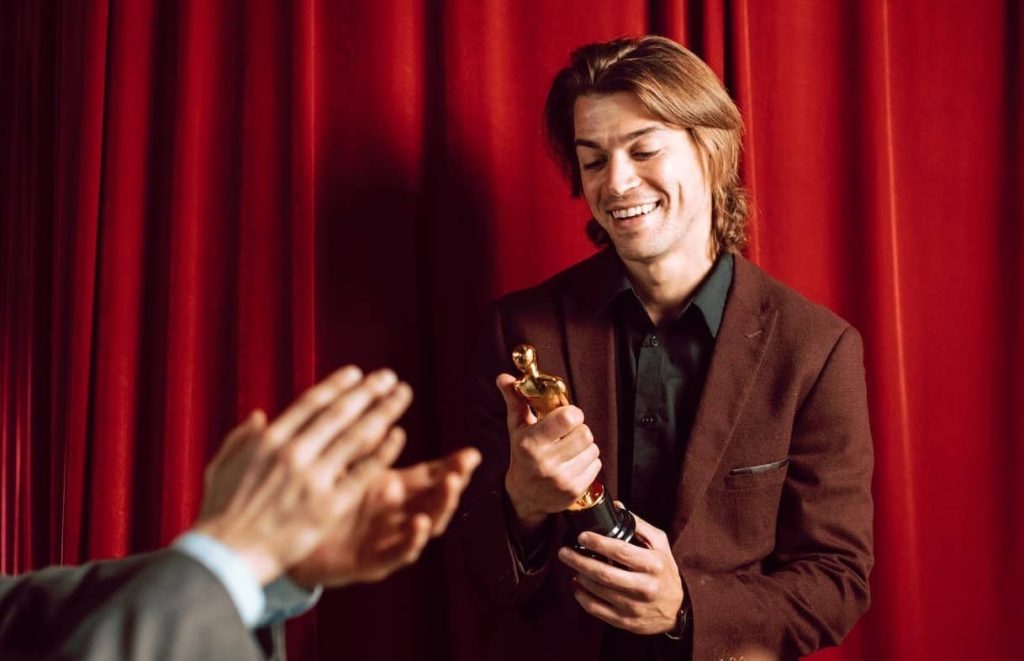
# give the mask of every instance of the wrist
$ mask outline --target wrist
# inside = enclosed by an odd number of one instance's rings
[[[215,520],[209,520],[196,526],[194,530],[215,540],[232,551],[263,587],[272,582],[282,574],[283,569],[277,556],[264,546],[240,539],[222,526]]]
[[[672,628],[665,632],[664,635],[673,640],[683,640],[689,635],[692,624],[692,614],[688,594],[684,593],[681,604],[677,612],[675,622]]]
[[[517,516],[513,510],[510,499],[506,493],[503,499],[503,506],[509,542],[521,572],[526,574],[538,572],[546,562],[551,545],[551,522],[550,517],[545,517],[540,524],[531,530],[524,527],[518,520]]]
[[[367,574],[359,572],[354,568],[347,570],[337,567],[326,569],[321,566],[306,567],[302,563],[287,570],[283,575],[290,581],[297,586],[311,592],[320,587],[338,588],[361,582],[371,582],[372,577],[368,578]]]
[[[256,549],[238,548],[236,551],[242,560],[260,581],[261,585],[265,586],[277,579],[282,573],[282,567],[275,557],[270,553],[262,549]]]
[[[510,481],[506,478],[505,487],[506,497],[511,508],[515,521],[511,522],[522,532],[531,533],[539,529],[547,518],[548,514],[540,510],[533,509],[523,504],[524,499],[519,497],[515,489],[510,485]]]
[[[306,590],[313,590],[317,586],[321,584],[317,577],[306,571],[300,564],[299,566],[290,568],[284,575],[290,581],[294,584]]]

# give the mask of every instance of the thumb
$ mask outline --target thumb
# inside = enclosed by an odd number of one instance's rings
[[[482,456],[479,450],[473,447],[466,447],[452,453],[445,458],[446,468],[456,473],[464,479],[468,479],[481,462]]]
[[[229,432],[214,458],[214,462],[221,460],[230,455],[254,434],[260,432],[266,425],[266,415],[262,410],[256,409],[249,414],[246,419]]]
[[[658,550],[671,551],[666,534],[660,529],[649,523],[636,514],[631,512],[635,522],[637,536],[643,540],[649,548]],[[615,501],[616,505],[625,510],[620,501]]]
[[[506,404],[508,428],[510,432],[522,426],[537,423],[537,418],[531,411],[527,403],[515,388],[516,379],[511,375],[504,373],[497,377],[496,384],[502,395]]]

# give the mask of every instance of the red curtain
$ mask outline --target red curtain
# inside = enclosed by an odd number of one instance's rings
[[[932,1],[662,0],[299,2],[55,1],[2,3],[0,35],[0,568],[9,572],[154,548],[188,526],[199,505],[201,470],[232,423],[256,405],[278,411],[299,389],[341,362],[395,366],[417,388],[408,461],[473,441],[451,437],[460,403],[459,376],[480,305],[497,294],[536,282],[591,253],[582,231],[588,211],[570,196],[541,140],[540,111],[549,80],[576,45],[623,34],[662,33],[691,46],[723,77],[747,119],[744,177],[756,200],[751,257],[770,272],[853,322],[864,335],[876,450],[876,557],[872,608],[841,648],[818,654],[818,660],[1015,658],[1024,647],[1019,595],[1024,594],[1024,252],[1023,10],[1016,0],[937,3]],[[295,658],[441,659],[468,652],[467,621],[447,608],[439,549],[433,547],[421,564],[380,584],[333,593],[291,632]]]

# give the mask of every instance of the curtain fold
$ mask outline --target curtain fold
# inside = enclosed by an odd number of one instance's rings
[[[746,118],[742,177],[754,200],[749,256],[777,277],[851,321],[863,334],[876,455],[876,557],[872,608],[841,648],[818,653],[820,660],[1013,658],[1024,643],[1017,599],[1024,587],[1024,292],[1024,128],[1024,11],[1015,0],[986,0],[969,6],[913,0],[834,3],[800,0],[624,0],[619,1],[395,0],[380,3],[114,0],[3,3],[0,22],[0,569],[9,572],[146,550],[166,543],[191,523],[200,504],[202,470],[228,429],[256,406],[275,414],[302,388],[341,363],[395,366],[417,389],[405,462],[473,442],[453,437],[462,398],[459,382],[482,304],[496,295],[536,283],[593,252],[582,233],[589,211],[570,195],[543,143],[541,111],[549,82],[574,47],[590,41],[653,31],[677,39],[700,54],[726,83]],[[448,604],[439,549],[432,546],[420,564],[382,583],[329,594],[314,614],[293,625],[289,646],[295,658],[474,658],[473,634],[461,616],[472,604]]]

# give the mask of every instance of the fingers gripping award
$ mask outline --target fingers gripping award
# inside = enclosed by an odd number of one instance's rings
[[[565,511],[567,521],[573,532],[573,547],[582,554],[595,555],[577,544],[575,540],[581,532],[590,531],[612,538],[635,543],[635,522],[632,514],[626,509],[617,507],[601,482],[596,479]],[[521,344],[512,351],[512,359],[522,376],[515,382],[515,390],[529,405],[539,420],[559,407],[571,404],[568,387],[563,378],[539,372],[536,349],[529,344]]]

